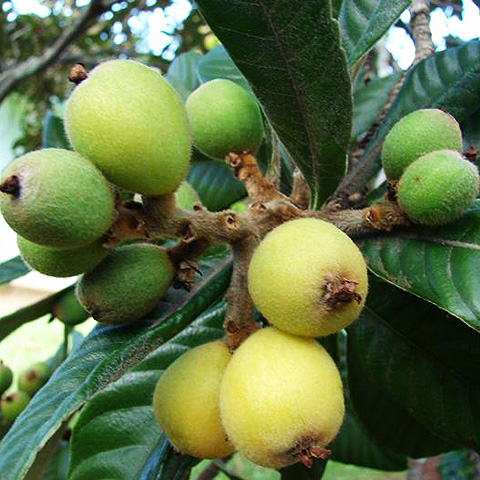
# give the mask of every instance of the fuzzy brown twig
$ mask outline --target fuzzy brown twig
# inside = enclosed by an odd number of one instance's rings
[[[411,16],[410,27],[411,29],[416,51],[413,65],[415,65],[422,60],[426,58],[434,53],[434,47],[429,24],[430,18],[430,11],[426,0],[412,0],[410,10]]]
[[[247,279],[248,267],[256,245],[275,227],[289,220],[300,218],[318,218],[332,223],[350,236],[354,236],[377,231],[388,231],[398,226],[409,225],[408,220],[396,203],[387,200],[367,208],[355,210],[340,210],[336,208],[325,208],[320,211],[305,210],[294,204],[291,199],[277,191],[262,175],[252,154],[229,156],[227,161],[232,164],[236,174],[245,184],[253,202],[247,212],[238,213],[231,211],[211,212],[198,205],[194,211],[176,209],[173,194],[144,198],[143,204],[130,201],[118,206],[119,217],[110,234],[110,241],[114,243],[126,237],[143,237],[151,241],[159,237],[171,236],[179,239],[178,243],[167,251],[176,269],[175,286],[191,289],[198,268],[197,259],[208,247],[223,243],[229,244],[233,253],[234,265],[231,283],[226,297],[228,305],[225,322],[228,347],[233,351],[253,332],[258,329],[253,317],[253,304],[248,292]]]
[[[294,203],[303,209],[307,209],[309,205],[310,201],[310,189],[303,175],[299,169],[296,166],[293,172],[293,185],[292,192],[290,197]]]

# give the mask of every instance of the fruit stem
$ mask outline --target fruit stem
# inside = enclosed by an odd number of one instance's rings
[[[73,84],[78,85],[86,79],[88,78],[88,74],[84,64],[80,63],[76,63],[72,68],[70,74],[68,78],[70,82],[75,83]]]
[[[19,178],[15,175],[8,177],[0,186],[0,191],[4,193],[12,195],[16,198],[18,198],[21,190]]]

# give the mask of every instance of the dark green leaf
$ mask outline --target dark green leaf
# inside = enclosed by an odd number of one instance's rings
[[[349,389],[347,362],[347,348],[346,335],[343,331],[338,334],[338,347],[339,367],[341,374],[344,388],[346,411],[345,418],[339,433],[333,442],[330,447],[332,451],[331,459],[337,461],[347,464],[351,464],[363,467],[386,471],[399,471],[407,469],[408,465],[406,456],[396,453],[388,448],[384,442],[375,443],[374,439],[370,438],[352,406]],[[375,404],[375,410],[377,410],[377,404]]]
[[[54,148],[71,149],[69,142],[64,129],[63,120],[59,117],[54,114],[49,110],[46,114],[43,124],[42,139],[42,148]]]
[[[226,308],[225,303],[222,302],[203,314],[188,327],[172,339],[155,350],[140,364],[93,398],[83,409],[73,431],[71,451],[72,455],[69,474],[70,480],[88,480],[101,476],[115,478],[139,478],[147,465],[152,450],[157,444],[162,435],[161,430],[153,417],[152,402],[153,391],[160,375],[174,360],[191,348],[224,336],[222,325]],[[120,455],[124,461],[119,462]],[[163,464],[157,467],[165,468]]]
[[[367,148],[360,162],[349,174],[342,183],[342,187],[348,187],[352,190],[358,190],[381,169],[380,152],[384,138],[395,123],[410,112],[423,108],[440,108],[452,114],[460,123],[476,110],[480,102],[480,63],[478,59],[480,55],[480,41],[474,40],[459,47],[451,48],[433,55],[422,61],[412,69],[397,96],[385,119]],[[362,184],[357,184],[359,178]]]
[[[41,478],[41,480],[67,480],[67,474],[69,458],[69,443],[63,440],[61,440],[58,444],[56,449]]]
[[[308,468],[303,465],[299,463],[293,465],[282,469],[280,469],[281,476],[281,480],[319,480],[323,477],[327,464],[327,460],[317,459],[313,462],[312,468]]]
[[[480,332],[480,278],[478,274],[480,270],[480,201],[477,200],[475,204],[467,214],[455,223],[435,229],[413,228],[388,235],[372,237],[360,242],[361,250],[367,258],[369,268],[378,276],[413,294],[420,296],[461,319],[471,327]]]
[[[410,4],[410,0],[344,0],[341,6],[340,13],[338,18],[340,26],[342,45],[347,54],[348,65],[352,66],[365,55],[384,34]]]
[[[26,323],[37,319],[52,312],[53,307],[60,296],[73,287],[67,287],[67,288],[26,307],[20,309],[12,313],[0,318],[0,340],[2,340],[19,327]]]
[[[205,275],[191,294],[170,290],[165,297],[150,314],[133,324],[113,327],[98,325],[82,343],[56,371],[47,383],[35,396],[19,417],[0,445],[0,463],[3,467],[2,480],[15,480],[24,476],[47,440],[61,427],[62,421],[72,414],[89,399],[105,388],[143,360],[153,351],[182,330],[223,294],[228,286],[231,273],[231,263],[229,259],[212,257],[199,263]]]
[[[229,167],[223,162],[207,158],[195,149],[194,154],[194,159],[191,164],[187,177],[188,182],[193,186],[198,193],[203,204],[209,211],[217,211],[225,208],[246,195],[246,190],[242,183],[234,177]]]
[[[338,18],[338,14],[339,15],[342,3],[342,0],[332,0],[332,17],[334,18]]]
[[[469,148],[473,147],[480,150],[480,106],[478,109],[464,120],[461,125],[463,137],[463,144],[465,151]]]
[[[377,279],[372,278],[366,306],[359,320],[348,329],[348,354],[350,390],[354,407],[372,434],[377,433],[383,443],[412,456],[418,456],[450,450],[448,445],[444,451],[439,442],[424,441],[418,429],[409,427],[405,417],[410,417],[434,436],[458,447],[465,446],[478,449],[480,445],[480,412],[477,407],[480,401],[480,383],[478,373],[480,361],[480,337],[478,333],[436,307]],[[397,420],[393,415],[388,422],[387,414],[377,407],[377,400],[381,398],[381,392],[405,414]],[[387,442],[388,435],[395,437],[397,447]],[[426,447],[434,452],[425,452]]]
[[[247,79],[263,107],[272,126],[311,186],[313,207],[318,207],[333,191],[344,174],[346,165],[346,152],[350,139],[352,106],[350,81],[344,53],[340,46],[338,23],[331,17],[330,1],[318,0],[295,2],[288,0],[268,0],[261,2],[253,0],[198,0],[198,4],[211,28],[221,41],[239,69]]]
[[[169,67],[168,71],[165,77],[172,86],[176,89],[183,101],[185,101],[189,94],[196,89],[199,84],[198,76],[196,72],[197,66],[203,57],[200,53],[194,52],[185,52],[176,57]]]
[[[246,79],[232,60],[225,49],[222,45],[218,45],[204,56],[197,66],[197,73],[199,78],[202,83],[205,83],[214,79],[219,78],[227,79],[233,81],[247,90],[252,91]]]
[[[26,265],[20,256],[18,256],[11,259],[0,264],[0,285],[7,283],[26,274],[30,271],[29,267]]]
[[[432,456],[449,450],[453,447],[430,432],[409,413],[408,409],[393,401],[389,398],[379,385],[372,383],[365,373],[355,348],[350,346],[348,355],[349,363],[349,389],[354,410],[369,436],[384,448],[389,448],[394,451],[410,456],[414,458]]]
[[[399,73],[382,78],[377,78],[371,81],[366,85],[358,89],[354,94],[354,112],[352,138],[355,139],[368,131],[371,126],[377,119],[379,113],[383,106],[387,103],[390,92],[397,82],[399,78]]]

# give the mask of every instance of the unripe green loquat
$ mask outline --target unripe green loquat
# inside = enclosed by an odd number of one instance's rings
[[[398,186],[398,202],[400,206],[411,220],[422,225],[437,226],[449,223],[463,215],[479,194],[479,174],[477,168],[456,151],[446,150],[440,150],[424,155],[410,165],[405,171],[400,179]]]
[[[132,244],[119,247],[113,255],[109,256],[90,272],[81,276],[76,289],[77,296],[89,315],[99,322],[107,324],[119,324],[128,323],[139,319],[152,310],[155,305],[165,293],[173,278],[174,268],[164,248],[150,244]]]
[[[75,248],[89,244],[107,232],[114,220],[115,216],[113,193],[111,187],[99,171],[88,161],[75,152],[54,148],[31,152],[16,159],[7,166],[0,181],[0,209],[6,221],[18,234],[31,242],[55,248]]]
[[[462,136],[459,124],[452,116],[438,109],[421,109],[408,114],[395,124],[387,135],[382,148],[382,163],[388,180],[398,180],[409,165],[421,156],[433,151],[445,149],[461,151],[462,147]]]
[[[185,110],[176,92],[157,70],[131,60],[114,60],[101,64],[92,71],[87,78],[75,88],[66,105],[65,128],[73,148],[95,164],[111,182],[129,191],[153,196],[175,191],[184,178],[188,168],[191,149],[190,134]]]
[[[107,252],[102,246],[102,240],[96,240],[91,243],[77,248],[67,249],[58,249],[37,244],[29,241],[21,236],[17,236],[17,244],[23,259],[31,268],[43,274],[55,277],[68,277],[80,274],[91,270],[103,260],[107,256]]]
[[[228,153],[241,153],[245,150],[255,154],[262,142],[264,130],[260,109],[254,97],[240,86],[229,80],[223,79],[216,79],[205,83],[195,90],[188,98],[186,102],[186,108],[193,135],[193,142],[197,149],[211,158],[223,160]]]

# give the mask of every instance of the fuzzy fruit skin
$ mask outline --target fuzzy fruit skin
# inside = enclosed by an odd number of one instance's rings
[[[349,237],[332,224],[318,219],[309,218],[289,221],[277,227],[266,235],[255,251],[248,270],[248,289],[254,303],[269,322],[278,328],[295,335],[314,336],[324,336],[338,331],[353,322],[359,315],[366,299],[368,288],[367,268],[363,257],[359,249]],[[328,279],[344,278],[357,283],[356,290],[361,298],[359,303],[355,300],[331,308],[324,299],[325,287]]]
[[[234,446],[242,452],[246,458],[264,467],[279,468],[296,463],[300,459],[291,452],[297,448],[324,447],[335,437],[342,423],[344,415],[343,389],[339,373],[331,357],[314,339],[290,335],[270,326],[250,336],[235,352],[225,371],[220,390],[220,410],[223,425]]]
[[[1,414],[3,419],[9,422],[14,421],[18,416],[26,407],[30,400],[30,396],[26,393],[22,391],[19,391],[8,395],[2,398],[0,404],[0,408]]]
[[[52,148],[32,152],[16,159],[8,165],[2,175],[1,183],[15,175],[20,181],[20,189],[17,196],[0,192],[0,209],[6,221],[19,235],[37,244],[58,248],[73,248],[87,245],[102,236],[110,227],[114,219],[114,199],[111,187],[99,171],[89,162],[76,153],[66,150]]]
[[[192,210],[195,203],[201,202],[200,198],[197,192],[187,181],[183,181],[180,186],[175,192],[175,201],[176,207],[181,209],[188,210]]]
[[[185,103],[193,135],[194,145],[204,154],[215,159],[223,160],[227,154],[231,152],[240,153],[246,150],[256,153],[262,141],[264,129],[260,109],[253,96],[232,81],[221,79],[216,79],[203,84],[190,95]]]
[[[87,312],[77,298],[73,290],[70,290],[63,294],[53,309],[53,313],[58,320],[67,325],[73,326],[84,322],[89,316]]]
[[[382,163],[388,180],[398,180],[408,165],[420,157],[433,151],[445,149],[461,151],[462,147],[462,135],[458,122],[450,115],[438,109],[421,109],[408,114],[395,124],[386,137],[382,149]]]
[[[18,378],[18,390],[24,392],[31,397],[47,382],[51,374],[49,368],[43,363],[40,363],[33,365],[28,369],[22,372]]]
[[[90,244],[76,248],[70,249],[58,249],[44,246],[31,242],[20,236],[17,236],[17,244],[23,259],[31,268],[43,274],[55,277],[68,277],[80,274],[91,270],[103,260],[107,256],[107,252],[103,249],[101,240],[97,240]]]
[[[173,278],[174,268],[165,250],[157,246],[149,244],[133,244],[119,247],[114,255],[109,256],[93,270],[83,275],[77,284],[76,292],[80,301],[90,315],[97,321],[107,324],[121,324],[131,322],[139,319],[150,311],[165,293]]]
[[[0,360],[0,395],[4,395],[2,394],[11,386],[13,379],[13,373],[11,369],[6,365],[2,362]]]
[[[191,150],[191,143],[186,112],[177,94],[159,72],[138,62],[127,60],[113,60],[102,64],[91,71],[88,78],[75,88],[66,105],[65,128],[73,148],[94,163],[111,182],[127,190],[147,195],[159,195],[173,191],[179,186],[187,171]]]
[[[479,174],[477,168],[456,151],[446,150],[440,150],[425,155],[414,162],[406,169],[400,180],[397,193],[399,205],[411,220],[422,225],[435,226],[446,224],[462,216],[478,195],[479,191]]]
[[[221,341],[215,341],[194,348],[185,353],[166,369],[158,381],[153,395],[153,406],[155,417],[172,444],[178,451],[200,458],[221,458],[233,453],[233,447],[227,439],[220,420],[219,403],[220,384],[224,373],[231,356],[225,343]]]

